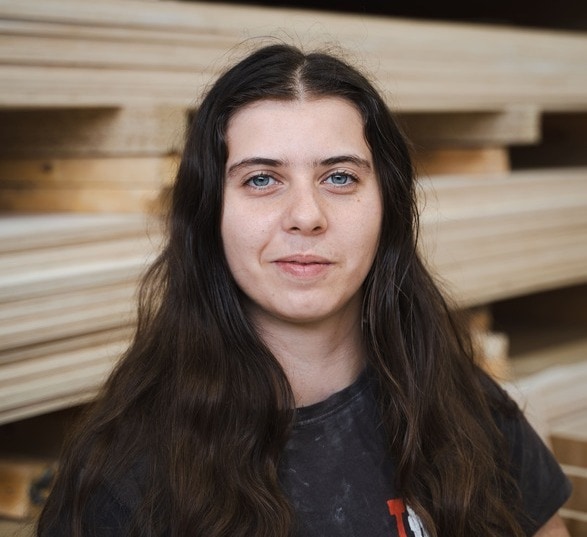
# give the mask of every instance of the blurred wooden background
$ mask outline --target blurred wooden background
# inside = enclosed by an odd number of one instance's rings
[[[455,306],[470,313],[480,361],[526,406],[532,421],[557,454],[575,483],[575,494],[564,514],[574,536],[587,535],[587,68],[587,17],[578,2],[549,18],[550,6],[540,2],[522,12],[496,2],[493,12],[458,11],[450,3],[434,9],[407,3],[393,14],[376,8],[353,11],[353,2],[278,7],[238,4],[133,0],[0,0],[0,425],[0,515],[27,521],[37,511],[28,490],[56,460],[61,436],[79,408],[92,397],[126,345],[133,326],[135,282],[160,247],[160,219],[177,162],[188,117],[197,107],[198,97],[212,77],[269,36],[311,48],[327,46],[372,73],[411,141],[421,187],[422,251],[442,285],[455,299]]]

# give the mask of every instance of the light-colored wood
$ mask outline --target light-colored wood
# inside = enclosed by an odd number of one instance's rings
[[[578,466],[586,466],[585,459],[565,456],[556,445],[557,439],[563,439],[563,445],[570,445],[572,441],[578,440],[584,443],[587,435],[585,424],[587,413],[587,360],[583,360],[572,364],[560,365],[554,365],[540,372],[523,378],[519,378],[503,383],[504,387],[508,392],[518,403],[525,412],[527,417],[544,441],[551,445],[562,463]],[[579,454],[584,452],[584,447],[579,450]]]
[[[135,329],[134,325],[126,325],[122,326],[118,326],[114,329],[90,331],[82,335],[77,336],[73,335],[65,339],[45,341],[39,344],[9,349],[4,349],[0,350],[0,365],[5,364],[39,359],[44,357],[66,353],[72,353],[89,348],[93,348],[112,341],[119,341],[130,342]]]
[[[564,286],[587,282],[587,196],[587,171],[582,168],[514,172],[507,176],[437,177],[421,182],[422,230],[420,247],[425,258],[441,284],[450,292],[461,307],[487,303],[504,298]]]
[[[12,212],[109,212],[161,213],[163,206],[165,193],[162,189],[173,182],[179,161],[177,154],[153,157],[68,158],[36,159],[0,159],[0,209]]]
[[[123,341],[109,343],[93,348],[79,350],[20,363],[4,364],[0,369],[0,423],[4,423],[17,419],[81,403],[94,396],[97,390],[105,380],[129,342]]]
[[[187,119],[185,110],[181,108],[161,108],[128,106],[123,108],[100,109],[0,110],[0,156],[13,158],[20,157],[105,156],[122,155],[127,156],[164,155],[180,151],[183,144],[185,126]]]
[[[553,449],[561,463],[577,467],[587,468],[587,405],[584,411],[572,414],[565,419],[559,419],[551,426],[550,433]]]
[[[552,343],[549,346],[546,341],[542,347],[532,349],[526,352],[519,352],[512,357],[511,364],[514,374],[518,377],[524,377],[542,371],[555,364],[560,365],[570,364],[587,359],[587,337],[584,330],[578,336],[569,338],[565,341]],[[531,332],[539,337],[536,333],[545,330],[541,325],[537,325]]]
[[[59,214],[55,213],[42,215],[36,214],[15,214],[11,215],[3,214],[0,218],[0,254],[19,252],[105,241],[148,236],[156,238],[159,232],[159,220],[152,218],[146,218],[144,214],[118,214],[114,213],[102,214]]]
[[[7,159],[0,160],[0,192],[11,189],[36,190],[67,188],[116,190],[147,189],[159,189],[162,185],[172,183],[177,169],[178,159],[176,155],[153,157],[84,158]]]
[[[398,118],[399,122],[409,139],[418,147],[473,147],[502,146],[518,144],[534,144],[538,142],[541,136],[540,115],[537,109],[530,106],[520,106],[502,110],[498,112],[442,113],[435,113],[401,114]]]
[[[0,106],[105,106],[164,103],[190,107],[204,82],[253,46],[267,40],[250,37],[273,35],[311,47],[334,43],[353,53],[353,59],[375,74],[386,92],[393,107],[405,111],[499,111],[515,106],[535,106],[543,110],[587,109],[587,99],[585,95],[587,38],[579,34],[466,24],[417,22],[380,17],[210,3],[103,1],[99,7],[73,0],[31,0],[25,3],[5,0],[0,4],[4,45]],[[99,27],[125,29],[130,36],[126,39],[105,39],[97,36]],[[64,37],[47,29],[51,24],[66,24],[74,28],[75,36]],[[140,34],[144,32],[165,32],[172,37],[157,38]],[[205,44],[192,44],[196,34]],[[39,32],[31,31],[36,24]]]
[[[563,470],[571,481],[573,488],[572,496],[565,505],[566,508],[577,511],[582,511],[587,513],[587,466],[583,467],[567,465],[563,465]],[[587,441],[585,449],[587,450]]]
[[[135,318],[134,312],[135,306],[133,285],[112,288],[84,290],[84,292],[66,293],[26,301],[26,310],[21,302],[14,302],[0,305],[0,327],[0,351],[13,348],[38,344],[44,342],[112,329],[134,324]]]
[[[587,537],[587,512],[580,512],[567,509],[561,509],[560,514],[564,521],[566,526],[570,533],[571,537]]]
[[[4,188],[1,193],[0,204],[0,210],[8,212],[47,212],[76,212],[80,213],[97,212],[107,213],[112,212],[145,213],[159,214],[164,203],[162,188],[130,188],[126,189],[114,188],[90,188],[86,189],[72,188],[49,188],[26,190],[19,188]]]
[[[510,166],[507,148],[478,148],[470,149],[460,148],[456,149],[422,149],[414,151],[414,159],[417,172],[420,177],[425,177],[449,174],[465,174],[469,175],[482,174],[507,174],[510,170]]]

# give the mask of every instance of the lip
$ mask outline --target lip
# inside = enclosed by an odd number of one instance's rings
[[[294,277],[303,279],[310,278],[315,278],[324,275],[333,266],[333,262],[326,258],[319,256],[304,254],[296,254],[276,259],[273,263],[283,272]]]

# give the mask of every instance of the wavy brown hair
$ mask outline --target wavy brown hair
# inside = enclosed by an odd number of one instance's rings
[[[223,74],[208,91],[190,125],[183,156],[173,190],[166,247],[144,278],[140,293],[138,325],[133,342],[66,447],[58,477],[39,522],[39,534],[90,536],[93,528],[83,523],[98,490],[139,474],[136,509],[129,513],[128,536],[285,537],[292,534],[295,518],[278,479],[279,460],[296,415],[289,382],[276,359],[258,335],[243,306],[243,298],[228,269],[220,233],[225,165],[227,158],[226,131],[229,118],[244,105],[264,99],[293,100],[303,96],[345,98],[360,111],[380,185],[384,207],[380,241],[375,261],[364,285],[364,336],[371,368],[375,375],[381,415],[386,428],[390,454],[397,463],[396,483],[408,503],[419,514],[431,536],[519,536],[523,534],[512,507],[516,494],[510,480],[500,434],[491,416],[500,404],[487,392],[488,379],[474,363],[468,340],[417,253],[416,185],[407,143],[378,91],[358,70],[329,53],[303,53],[301,49],[279,43],[257,49]]]

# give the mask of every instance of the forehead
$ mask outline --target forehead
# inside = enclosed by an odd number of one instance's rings
[[[272,154],[268,156],[307,155],[314,153],[320,157],[332,152],[349,152],[358,153],[366,159],[370,160],[371,154],[364,135],[363,119],[357,108],[348,100],[336,97],[306,98],[295,100],[260,100],[245,106],[236,112],[229,121],[226,134],[230,160],[262,152]]]

